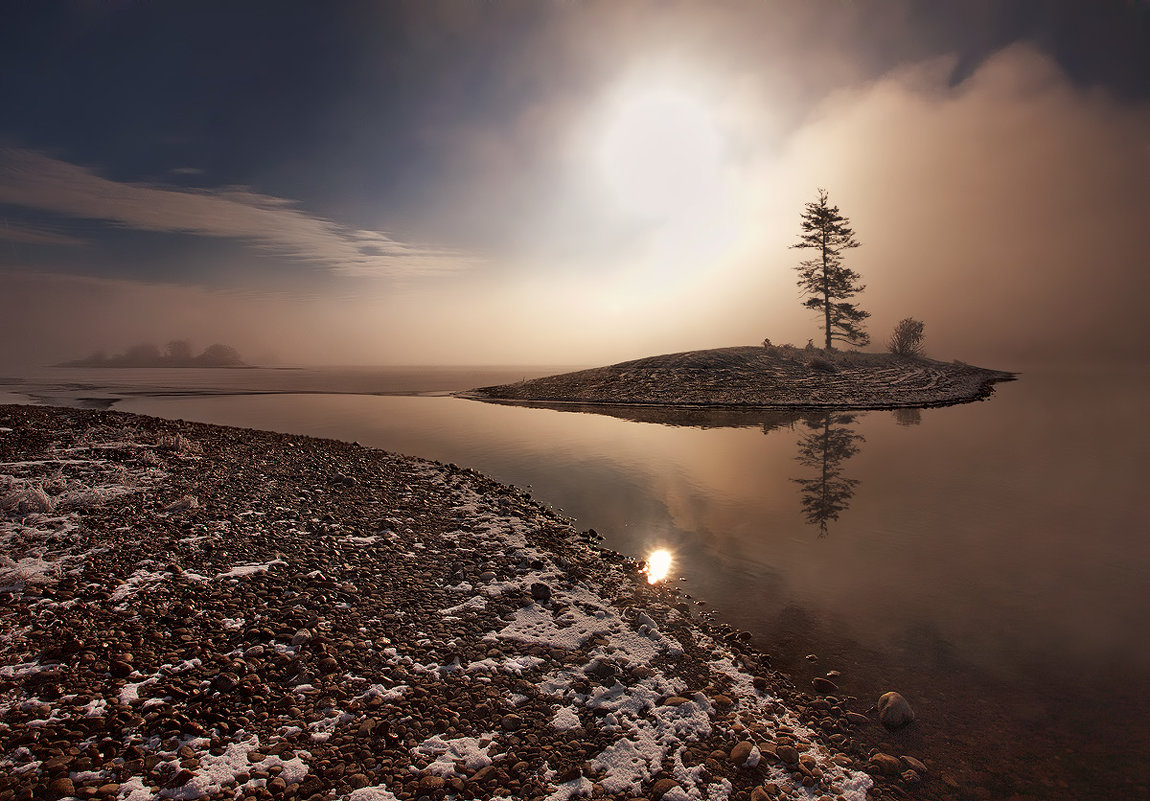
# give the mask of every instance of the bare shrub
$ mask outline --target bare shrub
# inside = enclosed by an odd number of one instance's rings
[[[907,317],[896,324],[888,344],[888,350],[895,355],[918,357],[923,356],[924,322]]]
[[[185,494],[173,502],[163,507],[163,513],[172,514],[198,508],[199,504],[198,499],[194,496]]]
[[[165,435],[160,437],[157,443],[160,448],[177,452],[178,453],[198,453],[202,450],[199,444],[189,439],[182,434],[178,433],[174,435]]]
[[[156,452],[152,450],[143,450],[136,457],[139,462],[148,465],[158,465],[162,463],[162,460]]]
[[[98,490],[91,488],[80,488],[66,493],[61,497],[57,499],[56,505],[58,510],[62,511],[69,510],[75,510],[97,506],[103,503],[104,497]]]
[[[16,486],[7,490],[0,498],[0,510],[17,514],[46,513],[51,511],[53,504],[51,498],[40,485]]]

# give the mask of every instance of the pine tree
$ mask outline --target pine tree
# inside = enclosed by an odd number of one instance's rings
[[[797,269],[800,275],[798,285],[806,299],[802,305],[823,314],[826,350],[831,350],[835,340],[857,346],[865,346],[871,341],[861,325],[870,315],[849,300],[866,287],[858,283],[860,276],[843,263],[843,252],[859,246],[848,219],[841,214],[837,206],[829,205],[827,191],[819,188],[817,201],[807,203],[801,216],[801,237],[793,248],[816,250],[816,257],[801,262]]]

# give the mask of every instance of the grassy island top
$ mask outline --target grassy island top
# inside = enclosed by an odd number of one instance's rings
[[[480,388],[463,394],[474,399],[530,403],[630,404],[642,405],[740,407],[762,408],[821,407],[876,409],[951,405],[986,398],[996,382],[1013,380],[1014,373],[887,353],[826,351],[785,346],[733,347],[668,354],[498,386]]]

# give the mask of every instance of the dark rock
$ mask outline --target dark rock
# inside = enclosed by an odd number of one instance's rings
[[[532,584],[530,589],[533,600],[541,604],[546,604],[550,601],[552,593],[551,588],[545,584],[540,582],[536,582]]]
[[[421,793],[433,792],[442,789],[445,783],[444,779],[440,776],[432,774],[428,774],[421,777],[418,784],[418,788]]]
[[[881,723],[889,730],[898,730],[915,720],[915,714],[906,699],[897,692],[887,692],[878,699],[878,710]]]
[[[880,752],[871,756],[867,764],[867,769],[869,772],[876,773],[887,776],[898,776],[902,770],[902,765],[896,757]]]
[[[832,681],[828,679],[820,677],[815,677],[812,681],[812,685],[815,691],[821,694],[825,694],[832,693],[838,690],[838,686]]]
[[[905,755],[901,755],[900,758],[905,766],[909,769],[914,771],[921,775],[926,775],[928,771],[926,765],[919,760],[913,757]]]
[[[48,791],[51,798],[57,799],[72,796],[76,793],[73,781],[71,778],[64,777],[53,780],[49,785]]]
[[[743,767],[746,763],[751,754],[754,747],[752,743],[748,741],[742,741],[735,745],[731,750],[729,756],[730,762],[737,767]]]
[[[781,761],[790,766],[799,764],[800,756],[797,750],[791,746],[787,745],[778,745],[775,750],[776,754]]]

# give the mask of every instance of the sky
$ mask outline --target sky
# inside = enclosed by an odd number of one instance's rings
[[[1145,361],[1150,352],[1150,261],[1144,248],[1150,211],[1150,3],[1145,0],[747,0],[299,2],[48,1],[0,5],[0,370],[178,339],[232,344],[250,360],[292,364],[594,365],[697,348],[820,340],[819,317],[802,307],[795,270],[801,210],[824,187],[863,243],[847,261],[862,277],[872,350],[882,350],[900,318],[924,320],[928,355],[1006,369],[1059,360]]]

